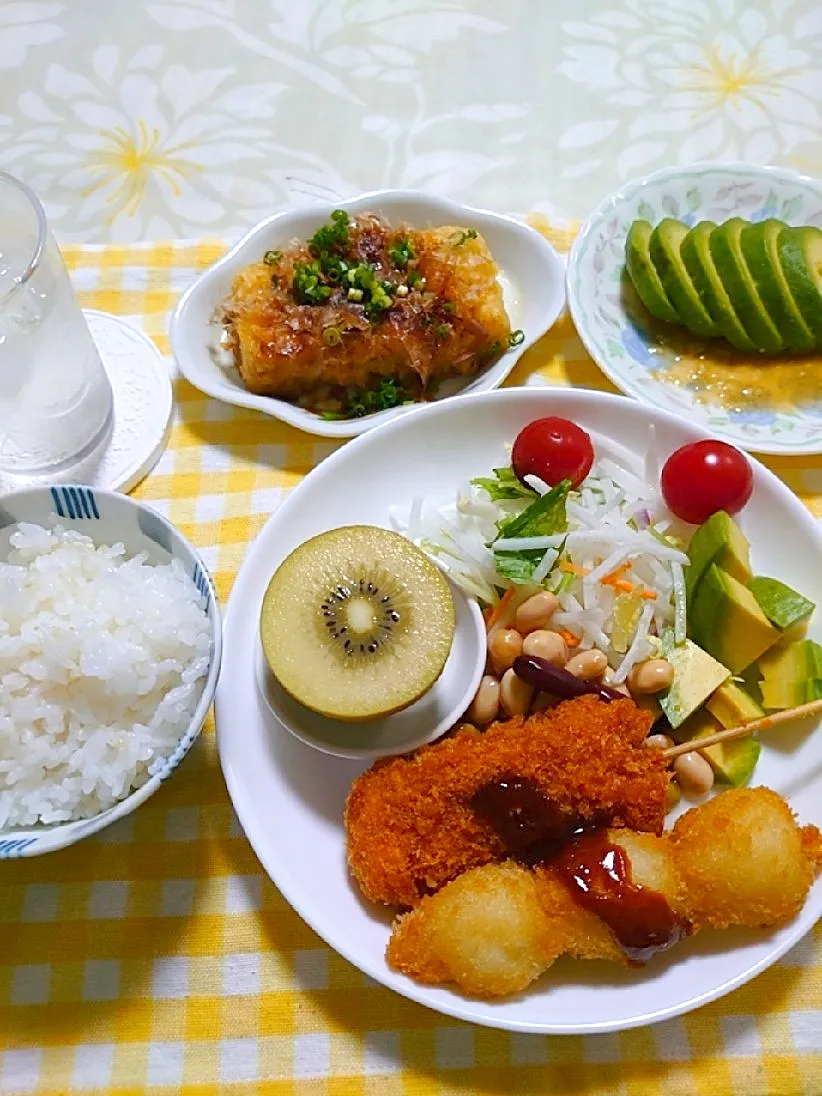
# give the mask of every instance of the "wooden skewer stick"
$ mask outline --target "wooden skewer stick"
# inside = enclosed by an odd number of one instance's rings
[[[693,739],[673,746],[663,751],[663,757],[669,760],[693,750],[700,750],[717,744],[745,737],[800,718],[822,713],[822,698],[811,702],[765,716],[742,725],[699,738]]]

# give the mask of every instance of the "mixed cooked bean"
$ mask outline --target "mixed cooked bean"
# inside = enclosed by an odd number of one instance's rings
[[[616,684],[605,653],[596,648],[574,651],[575,637],[563,630],[551,629],[551,619],[559,604],[557,597],[548,591],[539,591],[517,607],[512,622],[491,627],[488,636],[488,654],[486,671],[466,715],[467,721],[481,729],[499,718],[508,718],[542,710],[561,700],[591,692],[607,702],[620,697],[651,698],[669,689],[674,679],[673,665],[661,657],[650,658],[635,664],[626,681]],[[669,809],[676,805],[683,794],[690,798],[702,797],[713,786],[714,774],[711,765],[699,751],[692,751],[675,758],[669,792]],[[644,743],[650,748],[667,749],[674,744],[667,734],[651,733]]]

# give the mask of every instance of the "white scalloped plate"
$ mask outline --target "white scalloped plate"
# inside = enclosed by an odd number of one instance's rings
[[[181,298],[172,318],[170,335],[173,353],[182,373],[195,387],[221,401],[257,410],[313,434],[334,438],[350,438],[425,405],[415,404],[345,421],[328,421],[289,402],[248,392],[234,369],[226,370],[216,363],[210,348],[210,322],[221,301],[226,298],[236,274],[269,249],[281,247],[293,239],[310,237],[336,207],[353,213],[370,212],[383,214],[390,223],[404,222],[419,227],[452,224],[475,228],[483,234],[499,268],[506,307],[513,328],[522,330],[526,338],[475,377],[467,379],[460,391],[476,392],[494,389],[501,385],[523,353],[554,324],[564,306],[564,265],[553,248],[538,232],[510,217],[476,209],[416,191],[389,190],[366,193],[352,199],[276,214],[254,227],[220,260],[197,278]],[[449,382],[450,394],[458,386]]]
[[[643,218],[654,224],[668,215],[692,224],[705,219],[721,222],[737,215],[756,222],[773,216],[793,225],[812,224],[822,228],[822,182],[775,167],[706,163],[665,169],[624,185],[589,216],[570,252],[567,276],[568,306],[583,344],[602,370],[623,392],[651,405],[685,417],[744,449],[767,454],[813,454],[822,452],[822,389],[814,401],[790,408],[766,405],[728,410],[715,404],[698,402],[691,391],[666,381],[666,370],[671,367],[674,350],[660,346],[654,333],[645,327],[642,316],[632,314],[621,288],[627,230],[634,219]]]
[[[257,537],[237,577],[226,612],[223,668],[216,695],[217,738],[224,774],[239,819],[264,868],[296,911],[338,952],[381,984],[438,1011],[488,1026],[542,1033],[604,1032],[648,1024],[692,1010],[731,991],[771,965],[812,926],[822,911],[822,883],[817,884],[798,918],[779,932],[732,931],[695,937],[638,971],[625,971],[607,963],[562,961],[524,994],[498,1002],[472,1000],[445,988],[423,986],[391,970],[383,959],[391,922],[388,913],[362,899],[347,872],[342,814],[346,793],[366,763],[330,757],[302,744],[275,721],[257,686],[254,655],[260,604],[273,569],[298,543],[328,528],[351,522],[388,524],[389,507],[410,505],[414,495],[450,499],[457,484],[487,471],[523,425],[542,415],[561,414],[636,456],[644,456],[653,424],[663,458],[677,446],[705,436],[703,429],[635,401],[583,390],[521,388],[456,399],[429,407],[357,439],[328,457],[297,487]],[[741,520],[757,570],[788,580],[818,604],[822,602],[822,531],[802,504],[776,476],[753,461],[755,487]],[[802,821],[822,825],[822,733],[796,726],[765,738],[755,779],[785,794]],[[817,611],[810,634],[822,640],[822,613]]]

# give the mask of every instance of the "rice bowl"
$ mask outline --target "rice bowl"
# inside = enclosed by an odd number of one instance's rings
[[[200,560],[176,530],[150,509],[122,495],[76,487],[21,491],[3,498],[0,511],[0,856],[30,855],[70,843],[135,809],[170,775],[197,736],[207,713],[219,671],[220,648],[219,612],[213,587]]]

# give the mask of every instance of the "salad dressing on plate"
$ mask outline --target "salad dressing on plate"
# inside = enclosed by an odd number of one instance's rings
[[[697,403],[718,405],[728,411],[739,412],[756,410],[794,412],[822,397],[822,354],[769,356],[742,351],[721,340],[702,340],[662,323],[649,322],[648,326],[655,339],[649,351],[659,364],[652,369],[656,379],[693,393]]]

